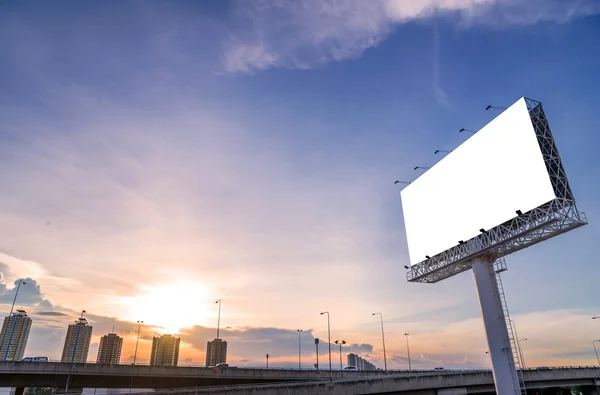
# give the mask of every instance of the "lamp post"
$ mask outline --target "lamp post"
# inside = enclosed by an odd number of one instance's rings
[[[316,364],[315,366],[318,371],[319,369],[319,338],[315,338],[316,354]]]
[[[69,392],[68,391],[70,380],[71,373],[73,366],[75,354],[78,344],[79,339],[79,335],[81,330],[77,325],[84,322],[83,320],[84,320],[83,316],[86,311],[82,309],[81,315],[79,319],[79,322],[76,322],[75,327],[76,332],[75,341],[73,348],[73,351],[71,357],[71,363],[67,378],[64,395],[65,393],[65,395]]]
[[[141,328],[141,324],[143,324],[143,320],[139,320],[137,321],[138,325],[138,329],[136,341],[136,345],[135,347],[133,364],[131,365],[135,365],[138,347],[139,339]],[[131,393],[133,382],[133,373],[132,373],[130,381],[130,385],[129,394]]]
[[[7,332],[9,328],[8,325],[12,316],[12,315],[16,301],[20,288],[21,284],[25,285],[27,283],[19,278],[15,294],[9,315],[8,317],[6,330],[4,334],[2,339],[2,343],[3,343]],[[9,340],[4,354],[2,360],[6,361],[7,359],[8,361],[12,340],[14,330],[11,330]],[[16,353],[16,348],[15,350],[15,355]]]
[[[299,352],[298,356],[299,366],[299,370],[301,370],[301,336],[302,330],[300,329],[297,330],[298,334],[298,352]]]
[[[525,368],[525,364],[522,353],[521,346],[515,322],[512,320],[510,320],[512,324],[514,331],[516,341],[517,351],[522,366],[520,367],[523,369]]]
[[[396,184],[402,184],[409,185],[412,183],[409,181],[401,181],[397,180],[393,183]]]
[[[320,315],[322,315],[327,314],[328,332],[328,336],[329,356],[329,365],[330,377],[330,381],[332,378],[332,371],[331,352],[331,340],[330,321],[330,315],[328,311],[324,312],[321,312]]]
[[[523,338],[525,339],[520,339],[519,350],[520,348],[520,354],[523,365],[523,369],[526,369],[526,365],[524,357],[524,355],[522,347],[521,342],[526,341],[529,339],[527,338]]]
[[[341,340],[341,341],[336,340],[335,343],[339,345],[340,351],[340,355],[339,353],[340,359],[340,369],[341,373],[343,371],[342,356],[342,345],[346,344],[346,342],[345,340]]]
[[[454,150],[436,150],[435,152],[434,150],[434,155],[440,153],[446,153],[448,154],[452,152]]]
[[[471,129],[461,128],[459,131],[459,133],[466,132],[473,134],[474,134],[478,131],[477,130]]]
[[[135,350],[134,355],[133,365],[135,365],[137,353],[139,340],[141,328],[141,324],[143,324],[143,322],[144,321],[141,320],[137,321],[138,325],[138,330],[137,334]]]
[[[597,359],[599,365],[600,367],[600,358],[599,358],[597,349],[595,345],[595,343],[600,342],[600,340],[595,340],[592,342],[594,349]]]
[[[424,170],[428,170],[432,167],[417,166],[412,170],[416,170],[420,169]]]
[[[218,314],[218,318],[217,333],[216,337],[217,341],[219,338],[220,324],[221,306],[221,299],[219,299],[214,303],[218,303],[219,305]]]
[[[383,343],[384,361],[384,370],[387,371],[387,367],[386,352],[385,343],[384,328],[383,321],[383,317],[381,312],[377,312],[379,313],[372,313],[372,315],[378,315],[380,316],[381,326],[382,339]]]
[[[267,352],[266,357],[266,369],[270,368],[269,367],[269,355]]]
[[[405,333],[404,335],[406,336],[407,350],[409,366],[409,371],[412,372],[411,359],[410,355],[409,342],[409,333]]]

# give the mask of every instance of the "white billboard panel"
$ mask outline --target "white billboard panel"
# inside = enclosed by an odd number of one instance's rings
[[[522,98],[510,107],[404,189],[401,194],[410,261],[411,265],[424,261],[427,256],[433,256],[457,245],[460,240],[466,241],[478,235],[481,229],[489,230],[516,216],[516,210],[526,212],[556,198],[524,98]]]

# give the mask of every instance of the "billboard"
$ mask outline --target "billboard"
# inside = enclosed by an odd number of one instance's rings
[[[489,230],[517,216],[517,210],[524,213],[557,198],[555,192],[525,99],[521,98],[510,107],[409,185],[401,191],[401,195],[410,262],[414,265],[455,246],[461,241],[466,241],[480,234],[480,230]]]

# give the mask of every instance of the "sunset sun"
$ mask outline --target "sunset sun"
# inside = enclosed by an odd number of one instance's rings
[[[182,281],[165,285],[145,286],[141,288],[138,296],[127,298],[124,302],[128,307],[131,321],[143,320],[144,324],[157,327],[157,331],[163,333],[177,333],[183,328],[187,328],[196,325],[206,325],[210,316],[215,315],[210,309],[214,307],[214,303],[205,288],[200,284],[187,281]]]

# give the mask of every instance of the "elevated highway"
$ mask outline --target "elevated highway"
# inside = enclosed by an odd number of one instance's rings
[[[0,387],[65,387],[69,376],[69,386],[83,388],[164,388],[251,384],[298,381],[330,381],[330,374],[328,370],[255,369],[230,367],[224,368],[182,367],[154,367],[143,365],[72,364],[53,362],[10,362],[0,362]],[[332,379],[354,379],[364,377],[376,377],[386,373],[381,371],[342,371],[332,371]],[[409,375],[408,371],[387,372],[401,377]],[[412,375],[432,374],[432,371],[412,371]]]
[[[495,393],[493,377],[491,372],[450,372],[423,374],[406,377],[391,375],[375,377],[366,377],[354,379],[342,379],[331,382],[310,382],[278,383],[258,385],[226,386],[208,388],[172,389],[157,390],[151,393],[139,393],[135,395],[201,395],[205,393],[228,395],[277,395],[281,394],[334,395],[360,394],[367,395],[375,394],[436,395],[486,395]],[[524,376],[528,395],[572,395],[571,391],[565,388],[575,386],[580,387],[584,395],[600,395],[600,368],[562,368],[545,370],[524,370]]]
[[[430,395],[485,394],[494,393],[494,383],[491,371],[391,371],[387,372],[375,371],[333,371],[332,381],[328,370],[302,370],[226,368],[172,367],[154,367],[139,365],[112,365],[29,362],[0,362],[0,387],[47,387],[64,388],[70,374],[70,387],[77,393],[82,388],[143,388],[154,389],[147,394],[160,395],[193,395],[205,393],[236,395],[271,395],[284,393],[341,395],[346,394],[413,394]],[[570,386],[583,386],[589,394],[600,395],[597,388],[600,384],[600,367],[567,367],[540,370],[528,369],[523,372],[529,394],[545,395],[556,394],[553,389]]]

